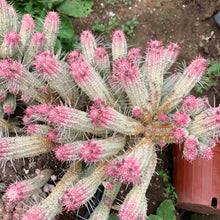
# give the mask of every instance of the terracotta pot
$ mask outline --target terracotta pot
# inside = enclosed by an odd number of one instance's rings
[[[209,214],[215,214],[220,215],[220,143],[219,141],[213,149],[214,155],[213,160],[206,160],[199,158],[192,162],[190,162],[184,159],[182,151],[184,146],[179,146],[175,145],[173,149],[174,157],[174,184],[178,197],[177,201],[176,206],[183,209],[200,213]]]

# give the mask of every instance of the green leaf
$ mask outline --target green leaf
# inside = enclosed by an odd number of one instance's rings
[[[162,6],[160,2],[157,2],[156,7],[161,7]]]
[[[55,53],[62,47],[61,42],[57,37],[55,47]]]
[[[73,35],[74,34],[73,27],[73,26],[69,18],[63,15],[59,15],[60,17],[61,23],[59,32],[58,36],[62,38],[66,38],[70,39]]]
[[[27,3],[24,8],[25,11],[30,14],[33,15],[34,14],[33,10],[34,12],[33,7],[33,3],[31,1]]]
[[[118,218],[116,214],[114,213],[113,213],[109,215],[109,219],[107,220],[117,220]]]
[[[41,12],[39,17],[35,18],[36,22],[36,29],[35,27],[36,31],[36,32],[41,31],[43,31],[43,23],[47,13],[45,9],[44,8]]]
[[[95,22],[95,25],[92,26],[92,31],[101,32],[101,33],[105,31],[106,29],[106,28],[103,24],[99,24],[96,20]]]
[[[57,9],[58,11],[70,16],[77,17],[83,17],[89,14],[93,11],[92,9],[93,5],[93,1],[91,0],[65,0],[62,4],[57,7]]]
[[[170,220],[176,220],[175,212],[175,208],[172,201],[170,200],[164,200],[157,209],[157,212],[156,212],[158,216],[159,216],[163,219]]]
[[[63,2],[65,0],[42,0],[41,2],[49,9],[51,10],[53,8],[57,6]]]
[[[74,50],[79,39],[79,36],[74,34],[72,37],[72,38],[69,39],[65,38],[61,39],[62,49],[62,50],[66,52],[71,52],[69,51]]]
[[[160,216],[154,215],[152,215],[152,214],[148,216],[148,220],[163,220]]]

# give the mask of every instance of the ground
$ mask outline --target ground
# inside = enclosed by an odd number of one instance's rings
[[[187,64],[198,55],[200,54],[206,58],[212,58],[218,61],[220,60],[220,30],[214,20],[213,15],[220,10],[220,0],[214,0],[133,0],[131,6],[126,6],[121,0],[114,5],[108,4],[103,0],[94,0],[93,12],[85,18],[75,18],[71,19],[74,26],[75,34],[79,34],[83,30],[91,30],[93,25],[97,22],[109,28],[109,21],[115,16],[118,24],[114,29],[118,29],[123,24],[135,17],[139,23],[134,30],[134,37],[128,37],[128,44],[142,49],[144,56],[144,51],[146,47],[146,41],[152,39],[162,40],[165,45],[171,42],[177,42],[181,47],[181,52],[177,61],[178,65],[183,65],[183,61]],[[53,155],[50,155],[38,157],[33,160],[32,166],[28,165],[31,160],[19,161],[13,162],[16,168],[16,172],[10,163],[7,164],[4,174],[0,174],[2,180],[8,185],[16,180],[15,176],[23,177],[26,173],[33,174],[36,168],[52,168],[59,177],[63,175],[66,164],[58,164]],[[159,204],[168,197],[164,192],[164,188],[165,184],[162,179],[155,175],[152,180],[146,195],[148,199],[148,214],[154,214]],[[172,177],[172,150],[171,146],[166,146],[162,152],[158,150],[158,163],[156,169],[157,171],[164,170]],[[219,105],[220,101],[220,97],[218,89],[220,88],[220,80],[216,79],[217,84],[216,89],[212,88],[203,94],[208,96],[212,105]],[[100,37],[104,39],[103,42],[110,42],[111,34],[102,33]],[[65,214],[56,219],[76,219],[75,216]],[[178,210],[182,219],[190,213],[185,214],[182,210]],[[194,96],[200,95],[193,91]],[[126,194],[123,192],[121,196],[123,197]],[[101,34],[95,33],[97,37]],[[189,219],[189,217],[185,217],[185,219]]]

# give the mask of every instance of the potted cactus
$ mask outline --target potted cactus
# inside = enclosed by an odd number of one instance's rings
[[[119,219],[146,219],[147,207],[146,190],[154,173],[157,160],[156,152],[157,144],[162,147],[167,143],[193,142],[200,157],[211,159],[213,146],[208,146],[214,130],[219,135],[218,108],[204,107],[204,100],[198,98],[195,110],[194,98],[187,96],[190,91],[201,78],[208,64],[206,59],[198,56],[182,71],[165,78],[164,75],[177,58],[180,48],[175,42],[165,46],[159,41],[148,41],[144,59],[140,50],[136,48],[128,50],[124,33],[119,30],[112,33],[112,49],[110,53],[104,46],[97,46],[95,38],[90,31],[83,31],[80,37],[81,49],[73,51],[62,57],[60,53],[54,54],[54,47],[60,23],[58,14],[54,12],[48,12],[43,27],[43,32],[35,32],[35,23],[31,15],[25,15],[22,19],[20,25],[13,7],[1,0],[0,5],[0,22],[2,42],[0,49],[1,106],[2,110],[0,125],[3,135],[0,141],[0,156],[3,162],[16,159],[34,157],[43,153],[53,152],[57,160],[71,162],[70,168],[49,195],[38,203],[31,202],[31,196],[45,184],[52,171],[38,171],[35,179],[25,180],[9,186],[6,191],[1,203],[1,213],[4,218],[8,216],[20,219],[52,219],[63,210],[76,212],[82,205],[89,204],[99,185],[103,184],[105,188],[103,198],[89,219],[108,219],[111,207],[122,184],[132,184],[133,187],[124,200],[118,212]],[[12,114],[16,106],[18,99],[23,101],[26,106],[22,119],[22,124],[15,126],[3,117],[7,114]],[[184,155],[190,159],[194,157],[195,149],[189,144]],[[39,184],[35,184],[35,180],[43,179]],[[82,160],[87,166],[82,166]],[[198,131],[198,126],[203,129]]]

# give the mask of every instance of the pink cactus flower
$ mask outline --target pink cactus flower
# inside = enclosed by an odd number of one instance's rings
[[[81,157],[86,163],[89,162],[94,162],[98,161],[100,157],[103,153],[102,152],[103,146],[97,141],[93,141],[91,140],[83,143],[83,147],[80,149],[80,153]]]
[[[140,108],[141,107],[135,106],[132,111],[132,114],[133,116],[138,118],[141,114],[142,112]]]
[[[166,115],[168,114],[160,114],[158,117],[159,121],[161,122],[165,122],[166,121],[168,116]]]
[[[188,135],[188,134],[187,130],[186,130],[182,128],[178,128],[176,129],[175,129],[173,134],[175,141],[176,139],[176,143],[177,143],[184,140]]]
[[[200,157],[206,160],[211,160],[212,159],[214,154],[213,153],[212,149],[208,147],[203,149],[202,149],[199,154]]]
[[[64,195],[62,199],[62,203],[64,204],[66,210],[69,211],[74,211],[80,207],[84,202],[86,199],[87,201],[87,197],[88,191],[86,194],[86,191],[83,185],[81,184],[76,184],[75,186],[67,190]]]
[[[183,101],[183,106],[184,110],[189,111],[187,112],[192,112],[196,109],[197,105],[197,101],[198,102],[195,96],[186,96]]]
[[[195,136],[191,135],[186,139],[186,140],[184,144],[184,148],[188,150],[193,149],[191,150],[195,150],[198,145],[199,147],[199,142],[197,138]]]
[[[132,182],[138,184],[140,184],[140,176],[142,172],[141,171],[141,166],[140,162],[136,159],[131,157],[126,157],[122,160],[122,164],[118,169],[118,175],[121,181],[124,183],[130,184]]]
[[[27,193],[24,187],[21,183],[17,183],[13,185],[11,185],[9,186],[6,191],[6,197],[9,202],[16,202],[22,200],[26,198],[26,193]]]
[[[182,110],[178,112],[173,116],[174,121],[177,126],[183,127],[189,123],[190,122],[190,118],[189,117],[186,113],[186,112]]]
[[[193,148],[189,149],[184,149],[183,154],[186,160],[191,161],[195,160],[197,157],[197,149],[196,148],[192,149]]]

